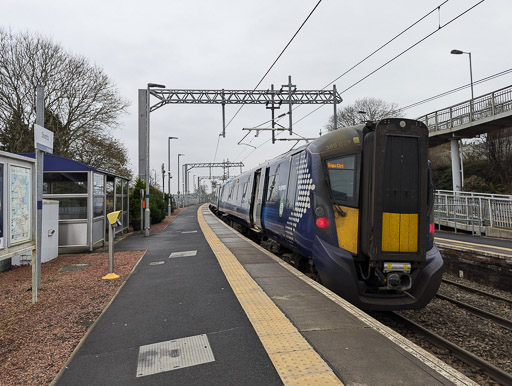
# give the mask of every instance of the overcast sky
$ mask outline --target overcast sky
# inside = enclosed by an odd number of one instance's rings
[[[132,102],[129,112],[121,118],[121,126],[112,133],[128,147],[133,173],[138,175],[138,89],[145,88],[148,82],[165,84],[170,89],[253,89],[319,0],[154,0],[150,1],[112,0],[65,1],[61,0],[2,0],[0,20],[3,26],[18,31],[33,31],[50,38],[70,52],[84,56],[103,69],[117,85],[121,95]],[[469,83],[470,76],[468,55],[449,55],[452,48],[471,52],[474,81],[512,68],[512,0],[487,0],[456,20],[439,29],[480,0],[387,0],[323,0],[259,88],[268,89],[272,83],[278,88],[287,82],[289,74],[299,89],[321,89],[387,41],[442,4],[441,8],[364,63],[336,81],[337,90],[343,91],[389,60],[435,31],[437,32],[385,67],[342,94],[342,107],[364,97],[380,98],[403,107]],[[237,144],[246,133],[242,128],[256,126],[270,119],[270,111],[259,105],[246,105],[227,128],[226,138],[218,139],[222,128],[221,106],[215,105],[166,105],[151,114],[151,168],[157,171],[157,179],[161,185],[161,163],[168,163],[167,138],[172,135],[180,138],[171,142],[172,193],[177,191],[177,153],[183,153],[180,163],[242,161],[248,169],[289,149],[294,142],[270,143],[270,133],[251,134],[244,140],[257,148]],[[295,132],[306,137],[316,137],[324,127],[333,111],[332,106],[326,106],[293,126]],[[470,99],[470,88],[451,95],[407,110],[407,116],[413,118]],[[474,87],[475,97],[512,84],[510,74]],[[300,106],[292,115],[296,122],[318,106]],[[239,106],[226,106],[226,120],[230,121]],[[193,169],[189,175],[208,176],[208,169]],[[213,174],[221,174],[221,169],[215,169]],[[287,112],[285,106],[277,114]]]

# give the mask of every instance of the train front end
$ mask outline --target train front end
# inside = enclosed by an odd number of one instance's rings
[[[315,181],[315,188],[312,192],[312,213],[315,226],[315,236],[312,249],[315,266],[322,281],[325,285],[362,309],[377,310],[419,309],[423,307],[433,298],[439,287],[442,275],[443,259],[434,243],[433,206],[433,193],[427,157],[428,141],[428,130],[424,124],[414,120],[393,118],[349,128],[344,128],[321,137],[308,146],[310,164],[314,176],[325,176]]]

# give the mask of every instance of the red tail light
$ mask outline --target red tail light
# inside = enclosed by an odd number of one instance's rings
[[[323,217],[318,217],[316,221],[316,224],[318,228],[325,228],[329,226],[329,222],[327,218]]]
[[[430,223],[429,226],[429,232],[430,234],[434,234],[435,232],[435,225],[434,223]]]

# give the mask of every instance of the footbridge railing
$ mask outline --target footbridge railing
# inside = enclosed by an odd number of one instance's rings
[[[501,114],[508,111],[512,111],[512,86],[506,87],[464,102],[433,112],[418,118],[418,119],[426,124],[429,129],[430,135],[434,135],[437,131],[450,130],[469,123]]]

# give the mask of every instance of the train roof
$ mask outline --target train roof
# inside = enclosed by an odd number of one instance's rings
[[[256,167],[250,169],[236,176],[229,179],[225,183],[238,179],[242,175],[253,172],[253,171],[286,158],[303,150],[308,149],[311,154],[329,155],[331,153],[340,152],[341,149],[354,148],[360,148],[362,141],[363,131],[367,124],[363,124],[355,126],[341,128],[323,135],[308,144],[281,154],[269,160],[265,161]]]

